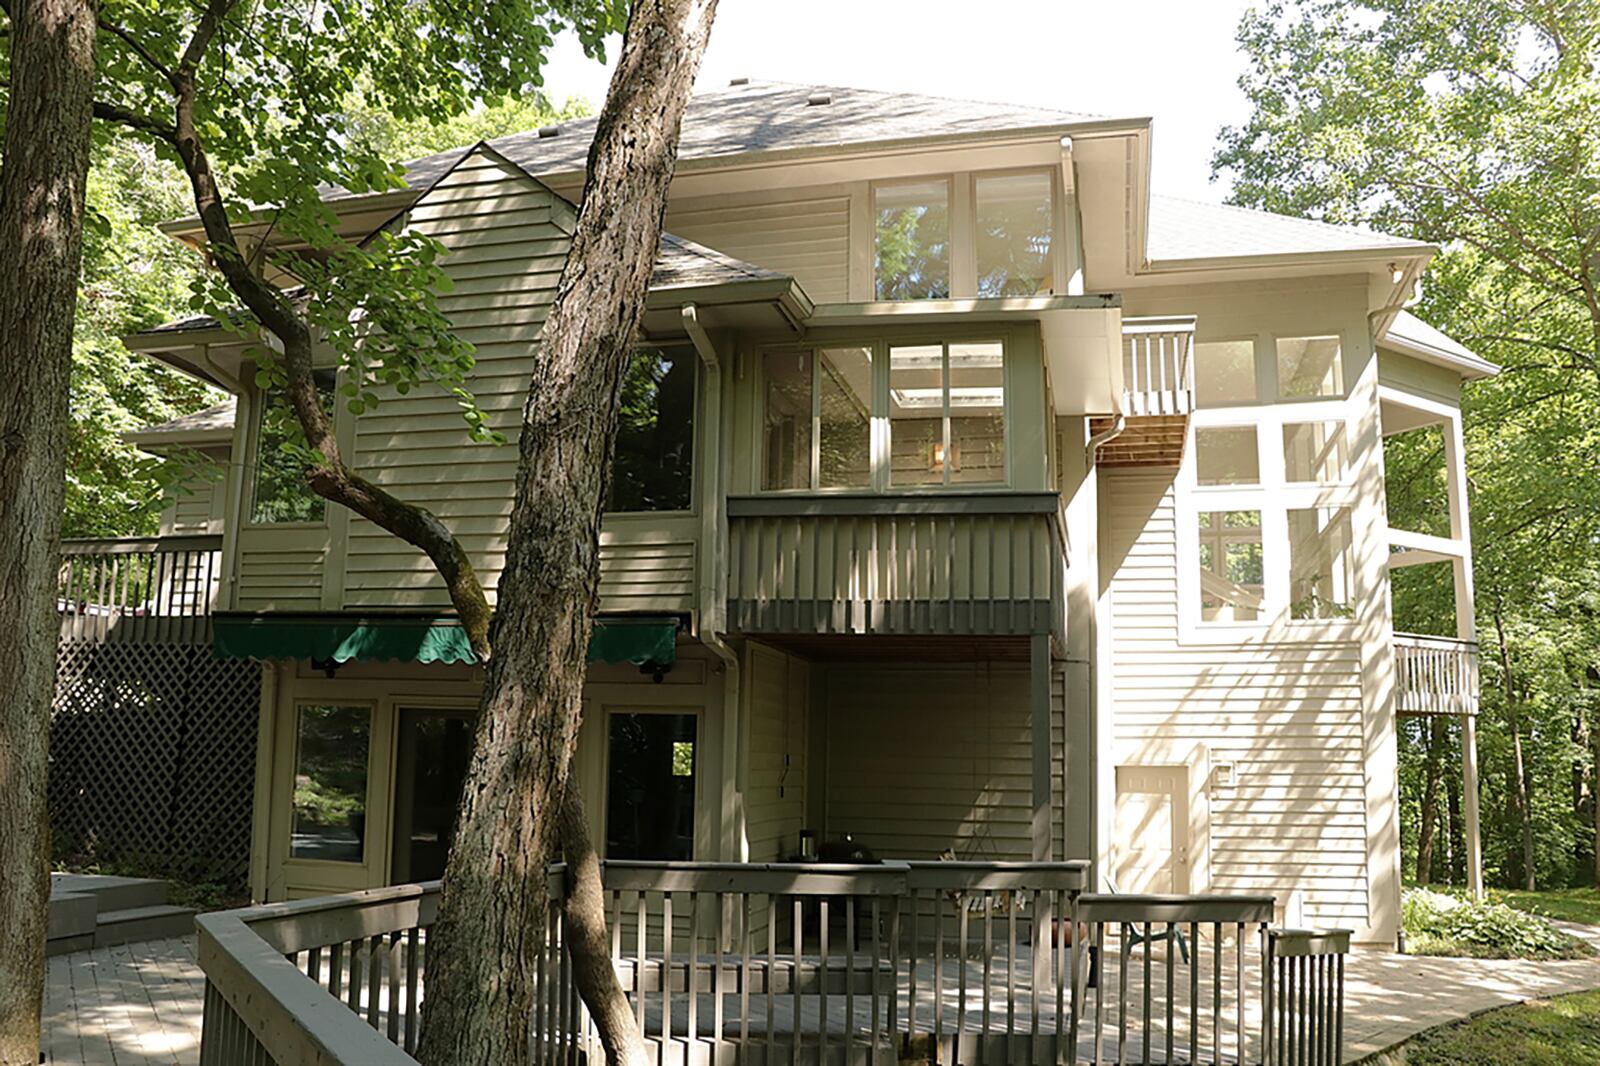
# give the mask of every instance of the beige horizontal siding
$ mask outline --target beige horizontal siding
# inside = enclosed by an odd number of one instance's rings
[[[477,362],[468,384],[490,424],[511,442],[500,447],[472,442],[455,400],[425,387],[404,396],[379,388],[380,405],[356,420],[355,465],[378,485],[429,508],[460,538],[492,600],[503,568],[517,457],[516,442],[532,364],[570,243],[573,209],[539,184],[480,155],[468,160],[427,193],[409,214],[409,226],[440,241],[450,251],[443,264],[454,286],[438,298],[458,337],[475,345]],[[665,519],[654,540],[612,536],[612,521],[601,543],[601,609],[689,611],[694,604],[697,549],[692,525]],[[348,608],[446,607],[449,597],[426,557],[367,521],[351,518],[345,540],[343,604]]]
[[[273,550],[242,547],[239,553],[235,598],[236,608],[242,610],[315,610],[321,607],[322,572],[325,554],[322,549]],[[264,530],[253,534],[249,539],[270,544],[274,531]]]
[[[1301,893],[1307,921],[1322,926],[1362,926],[1367,922],[1366,841],[1360,648],[1353,642],[1235,647],[1186,645],[1179,640],[1175,509],[1169,479],[1147,473],[1103,473],[1106,539],[1102,556],[1110,569],[1113,710],[1118,753],[1200,743],[1209,751],[1211,763],[1233,763],[1235,784],[1209,789],[1211,889],[1221,891],[1272,893],[1285,902],[1293,891]]]
[[[804,827],[810,688],[810,667],[805,661],[757,643],[748,645],[745,685],[749,704],[748,775],[746,821],[750,861],[760,862],[773,860],[797,853],[799,830]]]
[[[827,717],[827,824],[830,835],[849,833],[882,857],[932,859],[951,848],[959,859],[1025,860],[1031,857],[1031,751],[1028,671],[1019,665],[981,664],[834,664],[827,667],[821,681]]]
[[[793,276],[816,302],[842,302],[848,299],[849,247],[849,199],[841,195],[742,204],[701,200],[668,207],[665,226],[670,232],[756,265]]]

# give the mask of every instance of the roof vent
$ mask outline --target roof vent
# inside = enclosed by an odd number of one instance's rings
[[[731,87],[744,86],[749,84],[750,79],[747,77],[734,77],[729,80],[728,85]]]
[[[545,139],[558,136],[561,132],[561,127],[558,125],[547,125],[539,128],[537,132],[538,139]]]
[[[832,103],[832,94],[828,91],[818,91],[812,93],[807,100],[807,106],[817,106],[828,105]]]

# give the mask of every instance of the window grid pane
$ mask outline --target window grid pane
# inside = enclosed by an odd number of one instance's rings
[[[1344,422],[1287,423],[1282,430],[1286,481],[1293,483],[1319,482],[1326,484],[1342,483],[1346,478],[1348,470],[1348,455]]]
[[[1261,513],[1257,511],[1210,511],[1200,513],[1198,526],[1200,613],[1202,622],[1255,622],[1261,618],[1264,584],[1264,564]]]
[[[696,354],[690,349],[642,348],[635,352],[625,372],[615,451],[606,510],[612,513],[688,510],[691,505],[693,456]]]
[[[946,465],[944,413],[945,392],[944,350],[941,344],[891,348],[889,412],[890,434],[890,484],[895,486],[943,484]]]
[[[303,462],[295,453],[305,449],[303,432],[283,392],[275,388],[258,393],[261,405],[251,495],[251,523],[259,524],[319,523],[325,520],[326,501],[305,482]],[[326,413],[331,419],[335,413],[336,376],[332,370],[317,370],[313,376]]]
[[[1258,399],[1254,340],[1229,340],[1201,342],[1194,344],[1196,403],[1203,408],[1255,403]]]
[[[944,180],[881,185],[874,190],[875,228],[875,280],[877,300],[941,299],[950,297],[949,184]]]
[[[804,489],[811,487],[813,355],[808,352],[776,352],[766,354],[762,362],[765,386],[763,438],[763,488],[769,490]]]
[[[362,862],[364,853],[370,714],[368,707],[307,705],[298,708],[290,856],[331,861]]]
[[[1053,232],[1052,181],[1048,172],[983,176],[974,182],[974,202],[978,297],[1028,296],[1049,293],[1052,289],[1051,253]]]
[[[1345,389],[1340,341],[1336,336],[1277,338],[1276,345],[1280,397],[1287,399],[1342,396]]]
[[[820,365],[819,392],[819,485],[824,488],[867,487],[871,482],[872,351],[868,348],[822,349],[818,354]]]
[[[1354,616],[1353,571],[1353,535],[1350,510],[1346,507],[1321,507],[1288,510],[1290,582],[1290,613],[1292,619],[1346,619]]]
[[[1260,468],[1257,435],[1255,426],[1241,427],[1202,427],[1195,430],[1197,484],[1204,486],[1258,484],[1260,480]]]
[[[964,484],[998,483],[1005,480],[1004,373],[1003,345],[997,342],[952,344],[948,346],[950,430],[950,482]]]

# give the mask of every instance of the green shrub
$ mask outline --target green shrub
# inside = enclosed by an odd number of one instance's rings
[[[1593,954],[1588,945],[1563,931],[1546,919],[1498,903],[1463,900],[1424,889],[1406,890],[1402,903],[1402,923],[1406,933],[1408,949],[1412,954],[1533,959],[1572,958]]]

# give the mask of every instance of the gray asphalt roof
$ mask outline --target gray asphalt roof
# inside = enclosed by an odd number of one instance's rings
[[[681,131],[679,159],[695,159],[767,150],[828,147],[889,140],[1071,124],[1097,120],[1099,115],[906,93],[764,81],[751,81],[693,95],[689,103]],[[592,117],[559,123],[554,136],[541,136],[538,130],[509,135],[489,142],[494,149],[535,175],[583,169],[597,120]],[[448,170],[468,148],[464,146],[409,162],[406,179],[413,188],[425,188]],[[329,200],[348,196],[342,189],[327,193]]]
[[[220,435],[231,430],[235,422],[237,398],[231,398],[223,403],[164,422],[139,429],[127,435],[143,443],[159,443],[152,438],[183,436],[200,433],[216,433]]]
[[[1416,246],[1418,242],[1371,231],[1229,205],[1211,204],[1152,194],[1150,202],[1147,247],[1148,258],[1157,261],[1300,253],[1377,250],[1400,246]]]

